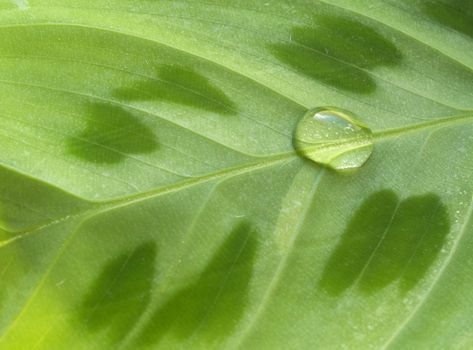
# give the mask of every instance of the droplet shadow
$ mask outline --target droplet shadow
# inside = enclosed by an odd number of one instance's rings
[[[431,193],[419,196],[413,196],[401,201],[393,191],[385,190],[376,193],[367,198],[354,214],[326,266],[319,284],[320,288],[331,296],[338,296],[348,289],[354,287],[362,293],[371,294],[397,281],[402,293],[406,293],[417,285],[425,276],[443,246],[450,227],[449,219],[446,208],[437,195]]]
[[[234,115],[237,111],[236,105],[232,101],[221,89],[214,84],[206,77],[192,68],[175,65],[159,65],[156,69],[156,77],[142,80],[129,87],[124,87],[114,90],[113,96],[123,101],[146,101],[161,100],[180,105],[190,106],[198,109],[225,115]]]
[[[275,57],[302,74],[338,89],[360,94],[368,94],[374,92],[376,88],[376,82],[368,71],[378,66],[391,66],[398,65],[402,58],[401,52],[397,48],[392,41],[381,34],[374,28],[355,20],[339,16],[330,15],[314,16],[314,22],[312,26],[295,26],[291,32],[291,43],[274,44],[270,46],[270,50]]]
[[[206,343],[217,343],[231,333],[244,313],[257,245],[256,238],[256,233],[248,223],[243,222],[237,225],[225,240],[208,264],[194,282],[178,291],[166,302],[155,310],[147,324],[137,338],[137,345],[157,345],[165,334],[170,333],[179,340],[189,340],[195,336]]]

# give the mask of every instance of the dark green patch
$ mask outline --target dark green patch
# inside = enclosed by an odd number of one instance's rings
[[[128,334],[136,323],[149,303],[155,270],[156,247],[153,242],[142,244],[131,252],[119,256],[106,264],[102,271],[90,288],[90,292],[84,297],[79,309],[80,321],[85,325],[86,329],[92,332],[105,331],[109,337],[111,343],[116,344]]]
[[[432,194],[428,194],[423,196],[412,197],[401,204],[405,212],[404,220],[409,227],[410,232],[416,232],[417,239],[413,241],[409,249],[409,254],[403,262],[402,266],[401,287],[402,291],[406,292],[413,288],[422,278],[425,275],[444,245],[446,237],[450,229],[450,224],[447,209],[438,196]]]
[[[86,119],[87,125],[84,131],[76,136],[68,138],[67,148],[69,153],[85,161],[102,164],[112,164],[120,162],[130,155],[151,153],[159,147],[155,136],[152,131],[131,113],[123,108],[111,104],[101,103],[96,103],[88,106]]]
[[[151,78],[137,82],[131,87],[121,88],[114,90],[114,96],[124,101],[139,101],[162,100],[177,104],[189,106],[208,111],[227,115],[236,113],[236,106],[227,96],[224,92],[213,84],[204,76],[188,67],[183,67],[175,65],[162,65],[157,68],[156,78]]]
[[[367,71],[378,66],[390,66],[398,64],[402,57],[400,52],[393,43],[371,27],[354,20],[337,16],[316,16],[312,26],[298,26],[293,28],[291,34],[291,43],[277,44],[271,46],[271,50],[275,57],[299,72],[305,75],[342,90],[364,94],[373,92],[376,87],[376,82]]]
[[[420,10],[432,20],[442,25],[464,34],[470,37],[473,37],[473,1],[469,0],[451,0],[446,3],[438,1],[421,2]]]
[[[168,331],[181,340],[190,340],[194,337],[207,343],[213,343],[218,342],[226,336],[230,334],[243,315],[246,305],[248,289],[253,267],[256,250],[256,235],[248,224],[242,222],[229,235],[195,282],[177,292],[174,296],[156,310],[138,338],[139,344],[157,344]]]
[[[327,265],[324,271],[320,284],[321,288],[332,296],[337,296],[353,285],[357,285],[360,291],[367,293],[373,293],[398,280],[402,291],[406,292],[413,288],[424,276],[434,261],[444,243],[449,230],[449,221],[446,209],[437,195],[431,194],[420,196],[414,196],[400,202],[394,192],[385,190],[374,194],[364,201],[349,223]]]
[[[388,225],[395,209],[398,200],[393,191],[381,191],[369,197],[363,203],[352,218],[340,240],[325,269],[320,284],[325,291],[332,295],[339,295],[353,284],[361,273],[367,261],[379,242],[380,238]]]

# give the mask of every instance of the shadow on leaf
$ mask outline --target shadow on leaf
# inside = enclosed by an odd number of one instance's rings
[[[67,145],[68,152],[76,157],[89,162],[101,164],[113,164],[121,162],[129,155],[150,153],[154,151],[159,147],[155,136],[152,131],[131,113],[123,108],[109,104],[103,103],[95,103],[88,106],[86,119],[87,125],[84,131],[74,137],[69,137]]]
[[[409,197],[401,202],[392,191],[384,190],[371,195],[359,208],[349,223],[338,244],[330,258],[321,278],[320,286],[324,291],[333,296],[338,296],[350,287],[357,286],[362,293],[370,294],[379,290],[394,282],[399,281],[400,290],[404,293],[412,289],[425,275],[443,246],[450,227],[448,216],[446,209],[437,195],[431,194]]]
[[[292,29],[291,36],[291,43],[275,44],[270,47],[274,56],[297,71],[307,76],[339,89],[362,94],[372,93],[376,88],[376,82],[367,71],[378,66],[391,66],[396,65],[400,62],[402,57],[400,52],[393,43],[371,27],[354,20],[338,16],[327,16],[315,16],[313,26],[297,26]]]
[[[473,37],[473,2],[468,0],[451,0],[447,3],[449,4],[438,1],[421,2],[421,11],[432,20],[442,25],[464,34],[470,37]]]
[[[166,302],[155,310],[151,318],[138,338],[138,342],[142,345],[157,344],[165,334],[169,333],[181,340],[190,340],[195,336],[207,343],[217,343],[231,333],[244,313],[256,250],[256,234],[247,223],[241,223],[232,231],[195,282],[178,291]]]
[[[213,84],[205,77],[191,68],[187,68],[175,65],[162,65],[157,67],[157,71],[156,78],[136,82],[133,86],[116,89],[112,95],[124,101],[143,101],[162,100],[173,103],[194,107],[199,109],[226,115],[236,114],[236,105],[228,98],[226,94]]]
[[[150,300],[150,296],[155,270],[156,246],[151,241],[138,247],[130,253],[124,254],[110,261],[104,268],[91,287],[89,292],[84,298],[79,310],[80,318],[86,329],[92,332],[105,331],[109,337],[111,343],[115,344],[121,341],[134,326],[146,308]]]

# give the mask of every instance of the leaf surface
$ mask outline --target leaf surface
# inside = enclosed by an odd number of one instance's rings
[[[315,1],[253,1],[3,0],[0,4],[0,148],[0,349],[467,349],[472,347],[473,282],[472,267],[473,157],[473,8],[467,1],[349,0]],[[339,174],[302,159],[293,146],[293,134],[299,120],[310,107],[334,106],[354,113],[373,130],[374,152],[366,164],[354,174]]]

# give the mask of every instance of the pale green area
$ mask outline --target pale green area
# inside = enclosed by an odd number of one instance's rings
[[[274,1],[227,0],[187,1],[127,0],[1,0],[0,5],[0,327],[0,350],[203,349],[472,349],[473,298],[473,73],[472,6],[469,1],[386,0]],[[367,162],[355,173],[339,174],[302,158],[292,145],[296,125],[308,109],[331,105],[351,112],[373,131],[374,150]]]

